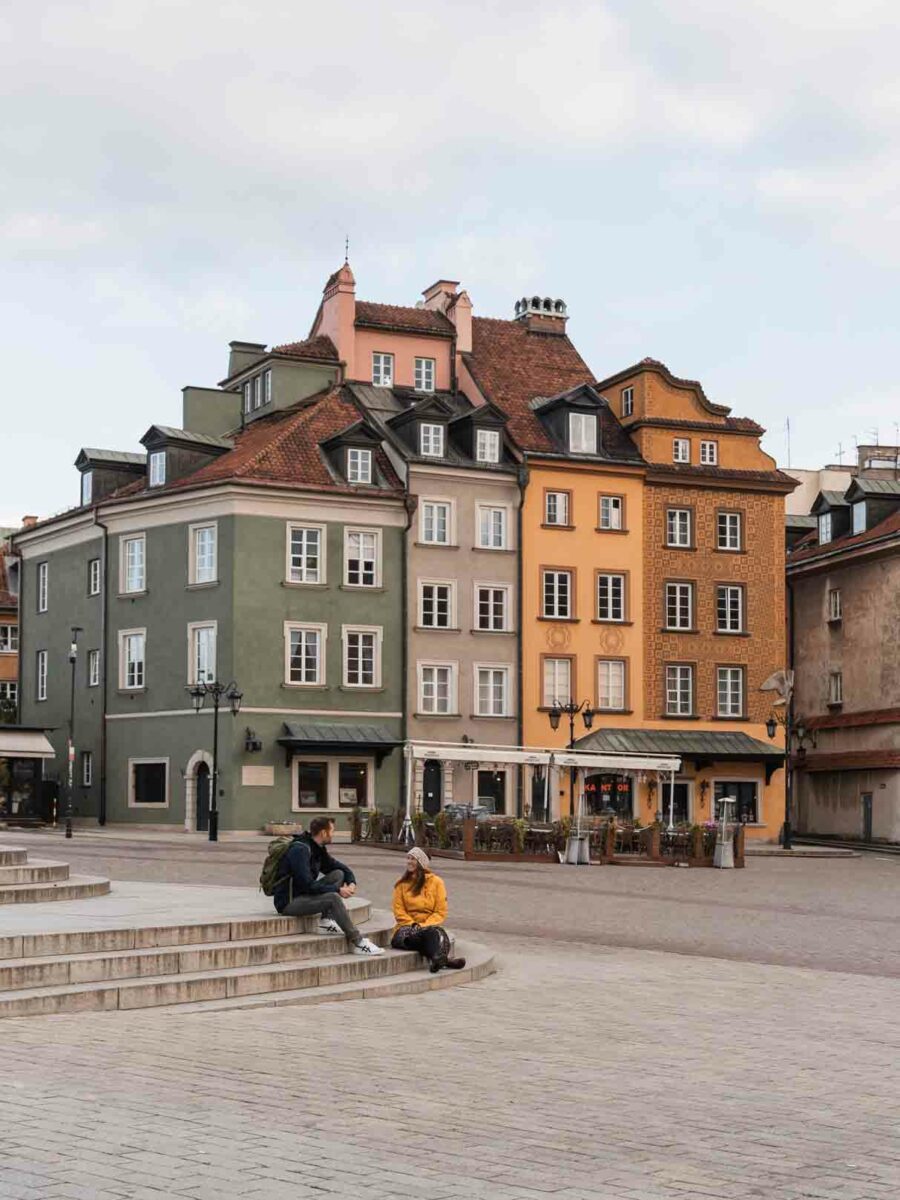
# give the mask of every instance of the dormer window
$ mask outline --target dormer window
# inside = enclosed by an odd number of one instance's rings
[[[484,463],[498,463],[500,458],[500,436],[499,431],[494,430],[478,429],[476,439],[476,461]]]
[[[247,380],[243,385],[243,410],[245,414],[249,414],[252,410],[253,400],[253,384],[252,380]]]
[[[431,358],[416,357],[414,365],[414,386],[417,391],[430,392],[435,391],[435,360]]]
[[[634,406],[634,388],[630,386],[621,390],[621,398],[622,414],[623,418],[633,416]]]
[[[164,451],[152,452],[149,456],[149,487],[161,486],[165,483],[166,475],[166,455]]]
[[[829,543],[832,539],[832,515],[829,511],[820,515],[818,519],[818,536],[819,544],[824,544]]]
[[[866,501],[857,501],[852,506],[852,533],[855,535],[865,532],[866,528]]]
[[[394,355],[382,352],[372,352],[372,382],[374,386],[392,387],[394,374]]]
[[[92,494],[93,475],[91,471],[85,471],[81,477],[81,502],[82,506],[91,504]]]
[[[586,453],[593,454],[597,452],[597,418],[595,414],[573,412],[569,414],[569,450],[573,453]]]
[[[372,480],[372,451],[369,449],[350,447],[347,452],[347,478],[350,483],[363,484],[370,484]]]
[[[420,452],[423,456],[436,457],[442,457],[444,452],[444,426],[440,424],[422,423],[420,427]]]

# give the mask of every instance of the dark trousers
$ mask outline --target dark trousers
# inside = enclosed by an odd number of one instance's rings
[[[432,962],[436,959],[446,958],[450,951],[451,943],[448,935],[442,926],[430,926],[426,927],[416,927],[413,931],[408,927],[402,927],[394,933],[391,944],[393,948],[418,952]]]
[[[294,916],[305,916],[317,914],[334,920],[352,943],[359,944],[363,936],[352,921],[342,898],[335,891],[318,894],[298,896],[291,900],[285,908],[281,910],[281,915]],[[341,885],[344,881],[343,874],[339,869],[321,877],[318,882]]]

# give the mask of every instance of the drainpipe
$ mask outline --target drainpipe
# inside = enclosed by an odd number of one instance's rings
[[[402,713],[401,726],[401,736],[405,749],[408,739],[409,684],[408,679],[409,654],[408,617],[409,612],[408,595],[408,553],[409,536],[417,506],[417,498],[407,491],[404,500],[407,515],[407,519],[403,534],[403,549],[401,563],[401,706]],[[411,783],[408,777],[410,772],[405,767],[401,772],[400,808],[407,813]],[[407,467],[406,487],[409,487],[409,472]]]
[[[94,515],[94,522],[103,532],[102,576],[101,583],[101,626],[100,633],[102,688],[102,702],[100,718],[100,783],[98,825],[105,826],[107,819],[107,718],[108,696],[108,662],[109,658],[107,637],[109,581],[108,582],[109,551],[108,527],[100,520],[95,508]]]
[[[528,466],[524,463],[519,466],[517,475],[520,491],[519,505],[517,511],[517,547],[516,623],[517,653],[516,669],[517,675],[516,693],[517,697],[517,722],[516,726],[517,744],[523,746],[524,730],[523,661],[523,544],[523,512],[525,492],[529,479]],[[524,809],[524,769],[521,764],[517,771],[517,816],[522,817]]]

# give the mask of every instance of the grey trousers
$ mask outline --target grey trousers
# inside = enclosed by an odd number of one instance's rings
[[[320,894],[299,896],[290,901],[286,907],[281,911],[281,915],[294,916],[305,916],[317,914],[334,920],[352,943],[359,944],[362,940],[363,936],[352,921],[342,898],[334,891]],[[321,877],[319,882],[342,885],[344,881],[343,874],[339,869]]]

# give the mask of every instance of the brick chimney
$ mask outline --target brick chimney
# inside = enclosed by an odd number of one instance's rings
[[[456,296],[459,281],[439,279],[423,291],[424,300],[422,307],[446,313]]]
[[[34,527],[38,521],[38,517],[34,515],[25,515],[22,519],[22,528],[24,529]]]
[[[515,319],[527,326],[529,332],[548,335],[564,336],[568,316],[565,302],[561,299],[542,298],[536,295],[531,297],[523,297],[515,303]]]
[[[355,378],[355,278],[347,261],[329,278],[323,291],[323,298],[318,316],[309,336],[328,335],[335,345],[340,360],[346,364],[346,378]]]

